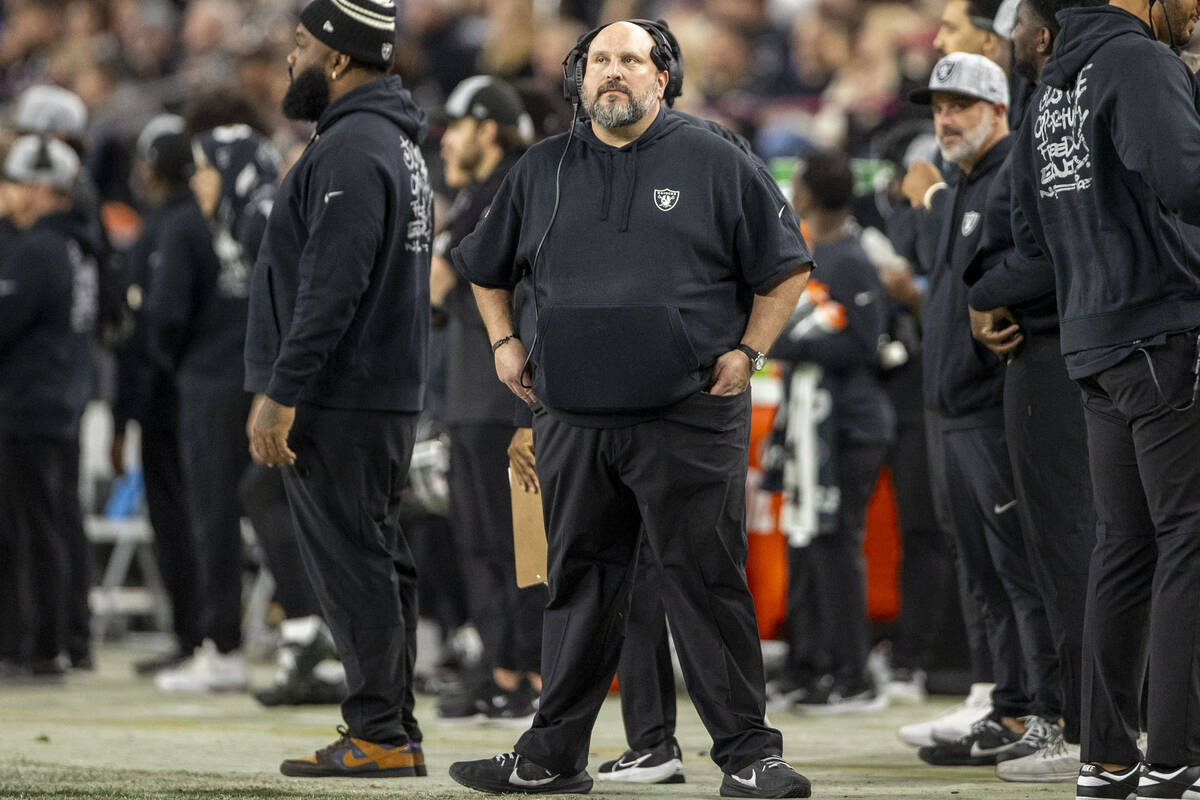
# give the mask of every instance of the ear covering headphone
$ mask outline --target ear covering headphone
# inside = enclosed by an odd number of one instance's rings
[[[657,68],[668,73],[668,81],[664,91],[664,102],[670,107],[682,92],[683,78],[683,61],[677,40],[664,20],[631,19],[626,21],[637,25],[649,33],[654,42],[650,52],[651,59]],[[573,106],[581,104],[583,80],[586,67],[588,49],[593,39],[606,25],[602,25],[582,35],[563,61],[563,95],[565,100]]]

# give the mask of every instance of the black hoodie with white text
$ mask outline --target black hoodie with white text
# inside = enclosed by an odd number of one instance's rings
[[[1086,377],[1112,363],[1104,355],[1150,337],[1200,326],[1200,228],[1200,176],[1200,96],[1188,68],[1173,52],[1153,39],[1150,28],[1135,16],[1112,6],[1068,9],[1058,14],[1061,30],[1030,110],[1032,118],[1017,135],[1012,168],[1014,209],[1028,224],[1016,243],[1019,256],[1035,261],[1047,254],[1054,265],[1062,348],[1072,378]]]
[[[356,88],[328,106],[318,122],[312,140],[280,186],[252,274],[245,354],[245,388],[290,407],[302,402],[335,408],[389,411],[420,411],[423,406],[426,385],[433,191],[419,144],[425,135],[426,117],[397,76],[388,76]]]

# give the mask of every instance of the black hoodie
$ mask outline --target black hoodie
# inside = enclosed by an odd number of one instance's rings
[[[74,215],[66,211],[45,216],[7,243],[0,264],[0,430],[6,434],[67,440],[78,436],[80,419],[91,394],[91,343],[94,337],[98,311],[98,264],[94,248]]]
[[[1047,253],[1054,266],[1062,346],[1072,377],[1080,378],[1104,367],[1095,357],[1096,349],[1113,348],[1155,335],[1200,326],[1200,231],[1190,226],[1200,222],[1200,116],[1196,85],[1181,59],[1153,39],[1148,25],[1121,9],[1105,7],[1067,9],[1057,15],[1062,27],[1030,112],[1034,117],[1022,129],[1014,147],[1013,198],[1029,232],[1016,240],[1019,255],[1034,262]]]
[[[553,412],[630,416],[667,406],[705,388],[716,358],[735,347],[743,335],[755,293],[764,293],[811,260],[795,219],[769,174],[728,141],[663,109],[639,139],[619,149],[599,141],[588,122],[578,122],[558,179],[556,172],[568,133],[535,144],[507,176],[486,216],[452,254],[456,268],[473,282],[486,287],[512,289],[532,266],[538,315],[534,387],[543,404]],[[555,207],[555,185],[560,187],[557,215],[543,244]],[[577,420],[581,424],[621,424],[617,421]]]
[[[245,353],[246,387],[289,407],[301,402],[338,408],[419,411],[424,401],[429,320],[429,275],[432,226],[432,194],[426,164],[418,148],[427,120],[397,76],[391,76],[362,85],[330,105],[322,115],[307,149],[285,178],[276,198],[253,272]]]

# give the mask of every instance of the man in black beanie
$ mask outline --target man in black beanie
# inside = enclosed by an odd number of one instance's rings
[[[400,501],[425,392],[433,193],[418,145],[425,133],[425,117],[396,76],[387,76],[396,28],[391,0],[315,0],[302,10],[288,64],[292,82],[283,103],[285,115],[318,123],[313,138],[280,187],[252,275],[246,350],[246,389],[257,393],[248,425],[254,458],[281,468],[305,568],[345,666],[348,692],[341,708],[346,724],[337,740],[307,757],[282,762],[285,775],[395,777],[426,774],[412,687],[417,622],[415,566],[399,521]]]

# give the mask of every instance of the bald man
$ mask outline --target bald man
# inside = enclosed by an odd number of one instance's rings
[[[593,784],[586,770],[591,729],[617,666],[642,532],[663,569],[662,595],[693,702],[713,739],[712,757],[725,774],[720,794],[738,797],[808,797],[810,784],[783,760],[781,734],[766,725],[763,668],[752,600],[745,579],[745,485],[750,417],[749,380],[794,308],[812,265],[795,217],[766,172],[728,141],[662,108],[680,92],[682,75],[676,48],[663,24],[640,20],[607,25],[583,35],[567,58],[565,94],[591,118],[532,148],[504,180],[487,215],[451,255],[456,269],[470,281],[490,335],[498,378],[533,408],[534,440],[549,541],[549,599],[543,626],[543,690],[539,711],[511,754],[451,765],[450,775],[465,786],[486,792],[585,793]],[[532,271],[539,333],[527,346],[517,337],[511,310],[513,287]]]

